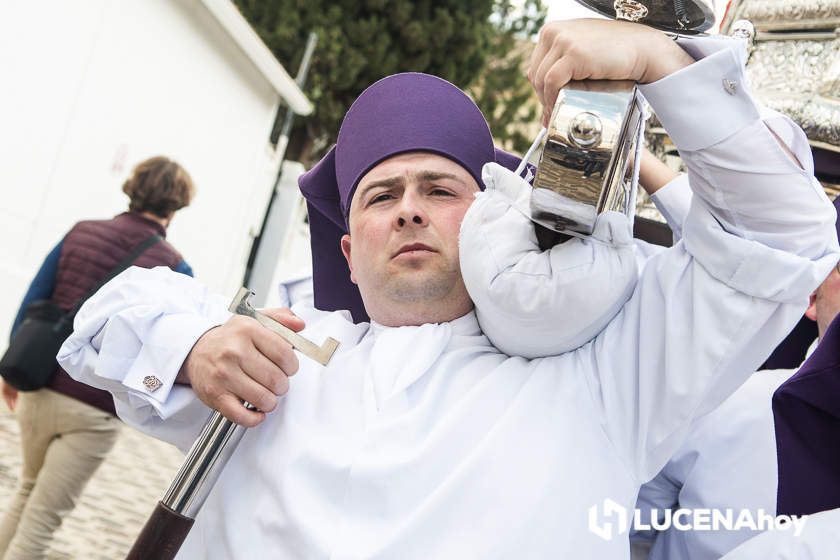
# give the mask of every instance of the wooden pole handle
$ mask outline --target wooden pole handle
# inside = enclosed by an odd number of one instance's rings
[[[174,559],[194,523],[193,519],[176,513],[161,502],[159,502],[147,521],[128,554],[125,560],[170,560]]]

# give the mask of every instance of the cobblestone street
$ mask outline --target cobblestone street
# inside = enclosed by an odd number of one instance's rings
[[[67,559],[112,560],[124,558],[133,541],[155,504],[160,500],[182,461],[182,454],[174,447],[148,437],[125,425],[116,445],[86,488],[77,507],[58,531],[48,556],[50,560]],[[7,408],[0,403],[0,507],[4,509],[16,487],[20,470],[20,457],[18,424]]]

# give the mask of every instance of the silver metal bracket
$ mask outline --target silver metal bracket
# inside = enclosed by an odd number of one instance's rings
[[[255,294],[248,289],[243,287],[238,292],[230,306],[229,311],[236,314],[250,317],[256,320],[262,325],[278,334],[303,354],[323,365],[327,365],[340,343],[329,336],[320,347],[319,346],[285,326],[256,310],[248,300]]]

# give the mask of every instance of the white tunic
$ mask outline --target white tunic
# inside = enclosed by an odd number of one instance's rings
[[[342,342],[327,368],[303,358],[286,397],[261,425],[248,431],[204,506],[179,556],[186,559],[315,558],[627,558],[627,534],[605,539],[588,530],[589,509],[608,499],[632,509],[640,483],[656,474],[681,443],[693,419],[720,404],[801,316],[809,295],[838,260],[833,208],[810,173],[795,166],[776,144],[744,88],[727,94],[722,79],[744,83],[741,60],[725,49],[643,90],[688,161],[696,196],[679,244],[649,261],[628,304],[593,342],[567,354],[530,361],[504,356],[481,333],[473,312],[449,323],[397,328],[351,324],[346,314],[296,310],[308,322],[304,334],[317,342],[331,335]],[[149,433],[187,447],[209,412],[187,387],[172,385],[181,364],[201,332],[226,320],[226,299],[209,294],[194,279],[162,270],[129,269],[88,301],[76,318],[75,331],[59,352],[60,363],[76,378],[113,391],[119,416]],[[142,385],[144,375],[157,375],[165,384],[152,393]],[[801,134],[791,127],[784,138],[800,156]]]
[[[642,486],[636,507],[642,512],[642,520],[650,520],[654,509],[658,512],[657,518],[663,519],[665,509],[716,509],[722,512],[732,508],[737,514],[744,509],[751,511],[756,520],[760,512],[774,516],[776,511],[777,471],[775,435],[771,403],[773,392],[797,370],[768,370],[755,373],[719,407],[695,422],[683,445],[654,479]],[[756,534],[751,529],[707,531],[682,531],[673,527],[663,532],[644,536],[656,539],[649,556],[649,560],[715,560]],[[632,540],[643,537],[637,534]]]

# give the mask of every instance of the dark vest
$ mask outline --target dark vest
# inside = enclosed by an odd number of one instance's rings
[[[104,277],[141,242],[153,234],[165,237],[165,227],[138,214],[129,212],[121,214],[110,220],[99,220],[83,221],[76,224],[65,237],[62,245],[52,300],[63,309],[68,310]],[[49,387],[52,389],[115,415],[112,396],[106,392],[75,381],[59,367]],[[167,241],[162,240],[150,248],[134,261],[134,265],[146,268],[165,266],[173,269],[184,259]]]

